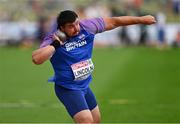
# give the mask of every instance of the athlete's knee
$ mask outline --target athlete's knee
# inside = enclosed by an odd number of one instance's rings
[[[75,122],[78,123],[89,123],[90,124],[94,122],[93,117],[90,115],[83,115],[78,118],[76,118]]]
[[[94,123],[93,117],[92,116],[90,112],[81,112],[77,114],[74,116],[74,121],[77,123]]]
[[[93,123],[94,121],[92,116],[90,115],[85,115],[81,117],[81,122],[84,123]]]

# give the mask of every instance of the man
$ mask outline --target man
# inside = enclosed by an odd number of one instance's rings
[[[35,64],[41,64],[46,60],[50,59],[52,65],[55,72],[55,75],[53,79],[55,83],[55,91],[58,98],[63,103],[67,110],[70,115],[76,123],[100,123],[100,114],[98,106],[94,95],[89,87],[89,83],[90,83],[92,79],[91,74],[94,68],[93,64],[91,59],[93,46],[93,42],[95,34],[99,33],[116,28],[120,26],[123,26],[135,24],[148,24],[146,25],[152,24],[156,22],[154,18],[150,15],[139,17],[128,16],[116,17],[96,18],[80,20],[78,19],[78,15],[74,12],[69,10],[65,10],[60,13],[57,18],[57,24],[49,35],[45,37],[45,38],[39,49],[34,51],[32,54],[32,59]],[[63,37],[58,37],[56,32],[58,30],[65,33],[67,39],[63,41]]]

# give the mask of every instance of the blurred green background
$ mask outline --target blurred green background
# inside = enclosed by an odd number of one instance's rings
[[[180,84],[180,62],[180,49],[172,49],[161,51],[154,48],[136,47],[131,47],[127,48],[95,48],[93,58],[95,66],[95,70],[93,76],[94,79],[90,85],[96,96],[101,110],[102,118],[102,122],[143,122],[169,123],[180,122],[180,94],[179,90]],[[11,48],[0,48],[0,55],[1,59],[0,64],[0,122],[24,122],[40,122],[44,123],[51,122],[72,122],[65,109],[55,96],[54,91],[54,85],[46,81],[48,77],[52,75],[53,73],[49,62],[39,66],[35,65],[31,62],[31,53],[33,49],[23,50],[25,49]]]
[[[137,15],[133,12],[140,10],[148,14],[156,15],[160,10],[166,17],[166,23],[172,27],[178,31],[180,19],[179,10],[175,12],[173,4],[176,0],[138,0],[126,0],[101,0],[97,1],[93,0],[32,0],[0,0],[0,123],[54,123],[58,122],[65,123],[69,123],[73,122],[63,106],[55,96],[53,83],[47,83],[47,79],[54,74],[49,61],[39,66],[33,64],[31,58],[32,51],[37,49],[45,34],[49,31],[51,22],[56,16],[59,11],[65,9],[72,9],[78,12],[81,19],[89,16],[84,14],[84,10],[95,4],[102,9],[105,7],[104,11],[111,12],[110,10],[114,11],[114,15],[124,15],[127,10],[126,15]],[[143,44],[139,43],[118,43],[122,41],[117,41],[117,44],[104,44],[104,42],[95,42],[95,48],[93,54],[93,59],[95,67],[93,75],[93,80],[90,86],[95,94],[101,111],[103,123],[180,123],[180,94],[179,90],[180,86],[180,62],[179,35],[172,32],[167,34],[174,39],[169,42],[165,41],[161,43],[156,38],[148,39],[147,43]],[[19,27],[15,26],[22,26],[21,29],[26,29],[17,34]],[[43,28],[41,29],[42,20],[49,23],[43,23]],[[113,42],[113,38],[108,42]],[[103,16],[102,13],[97,16]],[[30,27],[33,30],[28,30]]]

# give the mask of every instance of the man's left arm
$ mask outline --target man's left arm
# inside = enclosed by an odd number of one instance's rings
[[[136,17],[138,16],[128,16],[112,17],[107,17],[103,18],[103,19],[105,23],[105,31],[110,30],[111,30],[120,26],[125,26],[137,24],[143,24],[148,25],[156,23],[156,21],[154,17],[150,15],[145,15],[147,16]]]

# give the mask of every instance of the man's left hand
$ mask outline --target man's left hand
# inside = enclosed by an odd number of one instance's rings
[[[141,24],[151,25],[152,24],[156,23],[156,21],[154,17],[150,15],[145,15],[147,16],[141,16],[140,19]]]

